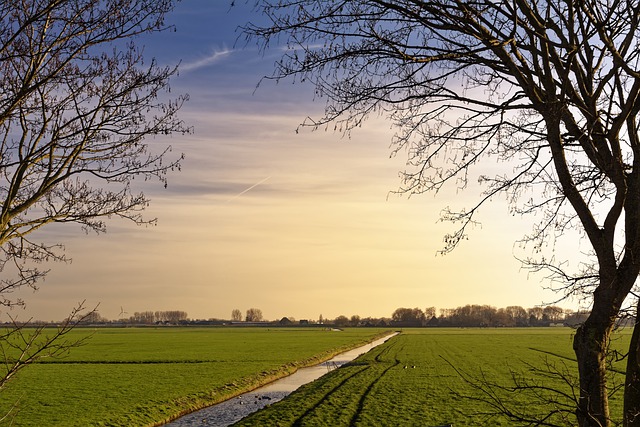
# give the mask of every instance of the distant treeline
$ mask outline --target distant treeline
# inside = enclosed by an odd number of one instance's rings
[[[121,316],[119,320],[110,320],[103,317],[97,312],[93,312],[82,321],[86,324],[156,325],[160,324],[177,325],[234,325],[238,326],[261,325],[275,326],[308,325],[338,327],[494,327],[524,327],[578,325],[584,321],[589,313],[585,311],[574,311],[555,306],[524,308],[520,306],[510,306],[501,309],[487,305],[467,305],[451,309],[436,310],[434,306],[425,309],[415,308],[397,308],[390,317],[375,318],[356,315],[349,317],[342,315],[332,319],[323,318],[321,314],[317,320],[303,319],[298,321],[292,317],[283,317],[273,321],[263,320],[261,310],[253,308],[248,310],[243,322],[239,309],[233,309],[231,319],[189,319],[186,311],[177,310],[136,312],[130,317]],[[254,311],[260,316],[253,316]]]
[[[435,307],[429,307],[424,310],[417,308],[398,308],[392,314],[391,318],[365,318],[340,316],[333,320],[324,323],[331,323],[337,326],[388,326],[419,327],[524,327],[565,325],[572,326],[582,323],[587,317],[590,312],[568,310],[557,306],[535,307],[526,309],[520,306],[509,306],[505,308],[498,308],[487,305],[466,305],[451,309],[440,309],[438,313]]]
[[[392,321],[397,324],[403,324],[415,326],[466,327],[517,327],[563,325],[576,325],[582,323],[590,313],[583,311],[568,310],[557,306],[535,307],[526,309],[520,306],[509,306],[502,309],[487,305],[466,305],[452,309],[440,309],[440,313],[437,317],[435,307],[430,307],[423,311],[418,308],[399,308],[392,314]]]
[[[147,324],[178,324],[189,321],[187,312],[179,310],[157,311],[150,311],[136,312],[131,316],[125,319],[124,317],[114,321],[108,319],[100,315],[99,312],[94,310],[87,314],[82,321],[82,323],[94,324],[107,323],[114,323]],[[121,313],[124,315],[127,313]]]

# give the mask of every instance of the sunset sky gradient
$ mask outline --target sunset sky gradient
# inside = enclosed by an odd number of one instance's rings
[[[442,208],[472,206],[479,190],[473,186],[463,193],[451,188],[437,195],[399,196],[391,193],[401,185],[397,173],[405,168],[405,153],[390,157],[394,130],[385,118],[374,117],[348,137],[330,130],[295,129],[308,116],[319,116],[325,101],[313,99],[313,88],[296,83],[264,81],[255,89],[263,76],[270,73],[281,51],[276,45],[263,54],[254,44],[246,44],[236,28],[250,20],[260,20],[243,1],[231,10],[227,1],[191,0],[180,2],[167,21],[177,29],[138,40],[146,46],[145,55],[167,65],[179,64],[180,74],[172,82],[172,94],[189,93],[190,99],[180,115],[194,130],[192,135],[150,139],[149,144],[172,145],[175,155],[185,154],[182,170],[171,175],[166,190],[158,183],[137,182],[151,200],[146,216],[159,219],[156,227],[137,227],[122,220],[110,219],[106,235],[85,234],[73,225],[50,227],[39,236],[42,240],[64,243],[72,263],[49,265],[52,271],[36,293],[22,292],[28,308],[13,314],[45,320],[60,320],[82,299],[110,320],[129,316],[135,311],[184,310],[194,319],[229,318],[233,309],[260,308],[268,320],[289,316],[299,319],[333,318],[339,315],[389,317],[397,307],[452,308],[466,304],[521,305],[525,308],[554,301],[559,295],[544,290],[543,276],[527,274],[514,257],[514,242],[531,229],[528,219],[510,217],[506,204],[498,198],[478,216],[483,225],[472,230],[468,241],[447,257],[435,255],[443,246],[443,236],[455,226],[437,221]]]

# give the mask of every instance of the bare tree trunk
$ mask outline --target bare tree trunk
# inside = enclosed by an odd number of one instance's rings
[[[640,349],[638,348],[640,344],[640,327],[638,319],[638,315],[640,312],[640,299],[636,309],[636,320],[631,339],[627,361],[624,397],[624,411],[623,426],[628,427],[640,427]]]
[[[613,319],[602,310],[597,311],[598,304],[594,304],[594,309],[585,323],[579,327],[574,338],[573,347],[577,358],[580,382],[580,398],[576,412],[579,427],[607,427],[611,425],[609,413],[609,407],[606,380],[607,367],[606,362],[607,349],[613,325]]]

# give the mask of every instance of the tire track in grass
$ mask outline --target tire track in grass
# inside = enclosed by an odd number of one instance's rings
[[[376,362],[381,363],[383,362],[383,356],[384,356],[391,352],[389,351],[398,344],[396,340],[393,341],[389,342],[389,345],[383,347],[380,352],[376,355],[375,360]],[[398,353],[397,351],[396,354]],[[397,357],[396,360],[397,362]]]
[[[301,427],[305,418],[311,414],[318,408],[333,394],[339,392],[341,387],[345,386],[348,382],[362,374],[366,374],[373,367],[372,362],[362,361],[358,361],[356,360],[348,363],[343,366],[360,367],[361,369],[346,377],[321,397],[315,404],[310,407],[292,423],[292,427]],[[395,346],[397,342],[389,340],[387,345],[382,345],[378,353],[375,357],[373,363],[383,363],[383,356],[390,352],[391,348]],[[357,410],[352,418],[352,422],[358,415],[362,408],[364,398],[361,396]],[[382,376],[378,376],[365,390],[365,394],[368,394],[368,392],[379,379]],[[400,362],[395,358],[395,364],[384,370],[383,374],[393,366],[397,366]]]
[[[364,407],[365,401],[375,386],[387,373],[391,369],[400,365],[400,361],[397,356],[403,349],[405,345],[401,345],[399,349],[395,352],[394,363],[385,368],[366,388],[360,397],[356,411],[350,421],[349,426],[354,427],[356,426]],[[395,341],[387,346],[374,358],[377,363],[385,363],[382,357],[391,352],[391,349],[397,346],[397,342]]]
[[[400,361],[396,359],[395,363],[389,366],[383,370],[381,374],[374,379],[367,387],[364,391],[359,400],[357,409],[349,423],[350,427],[356,427],[357,423],[364,408],[364,403],[368,396],[375,386],[387,373],[391,369],[398,366],[400,363]]]
[[[335,386],[325,393],[317,402],[307,409],[304,413],[294,420],[291,427],[300,427],[306,416],[308,416],[316,409],[330,396],[338,391],[342,386],[348,382],[353,378],[366,371],[371,367],[367,365],[361,365],[359,370],[351,374],[346,377]]]

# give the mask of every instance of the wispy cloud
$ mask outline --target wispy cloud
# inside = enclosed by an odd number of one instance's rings
[[[214,50],[214,52],[207,56],[203,58],[189,62],[182,63],[180,66],[180,70],[183,72],[188,72],[192,71],[209,66],[213,64],[222,60],[230,55],[234,51],[231,49],[224,49],[220,50]]]

